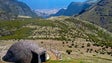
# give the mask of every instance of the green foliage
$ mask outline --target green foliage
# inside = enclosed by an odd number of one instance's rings
[[[61,61],[57,60],[51,60],[47,62],[50,63],[80,63],[72,60],[59,60]]]
[[[53,61],[55,60],[50,61],[52,60],[48,61],[48,63],[71,63],[71,61],[66,61],[68,60],[63,61],[65,60],[59,61],[55,61],[57,60]]]
[[[24,39],[29,38],[27,37],[31,34],[31,30],[34,30],[30,28],[22,28],[20,29],[15,31],[12,35],[8,35],[6,36],[0,37],[0,39],[6,39],[4,40],[11,39]]]
[[[82,61],[80,61],[80,63],[85,63]]]
[[[72,59],[70,60],[50,60],[46,62],[49,63],[87,63],[89,62],[85,62],[81,60],[77,59]]]

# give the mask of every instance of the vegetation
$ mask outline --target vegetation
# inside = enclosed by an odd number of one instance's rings
[[[77,60],[58,60],[60,61],[55,60],[51,60],[46,63],[88,63],[83,61]]]
[[[19,19],[11,21],[0,21],[0,39],[3,40],[8,39],[6,40],[11,39],[48,39],[59,40],[67,42],[70,41],[75,41],[76,38],[81,38],[85,39],[90,42],[93,42],[91,43],[98,45],[103,46],[107,45],[106,46],[112,47],[112,34],[104,29],[101,28],[88,22],[72,18],[65,18],[61,17],[61,20],[55,19],[57,20],[53,19],[46,19],[48,20],[40,19]],[[73,46],[75,45],[73,44],[72,44]],[[88,45],[89,47],[89,44]]]
[[[101,26],[101,27],[106,29],[111,32],[112,32],[112,10],[111,12],[112,8],[111,10],[112,4],[112,0],[100,0],[97,4],[93,6],[85,12],[77,17],[81,18],[79,19],[85,20],[97,25]]]
[[[71,54],[72,50],[66,50],[67,55],[68,54]]]

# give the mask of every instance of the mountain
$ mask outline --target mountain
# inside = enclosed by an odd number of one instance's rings
[[[18,16],[23,16],[36,17],[36,14],[24,3],[17,0],[0,0],[0,19],[9,19],[16,18]]]
[[[65,10],[66,9],[60,9],[57,13],[52,16],[59,16],[64,14]]]
[[[108,31],[112,32],[112,0],[100,0],[99,2],[86,12],[80,15],[79,18],[83,20],[85,20],[98,25],[108,30]]]
[[[56,14],[50,16],[62,16],[60,15],[68,16],[77,15],[84,10],[90,7],[92,4],[83,2],[73,2],[66,8],[68,9],[63,9],[59,10]]]
[[[60,10],[58,9],[39,9],[35,10],[35,13],[39,16],[45,18],[46,18],[52,14],[54,14]]]

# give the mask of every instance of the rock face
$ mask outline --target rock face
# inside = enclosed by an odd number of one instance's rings
[[[47,61],[46,60],[46,51],[43,49],[39,47],[39,46],[32,42],[26,41],[25,42],[21,41],[23,42],[18,42],[12,45],[9,49],[6,54],[3,58],[4,61],[18,63],[39,63]]]
[[[36,17],[36,15],[25,3],[15,0],[0,0],[0,19],[8,19],[15,18],[20,15],[25,16]]]
[[[98,25],[106,29],[111,32],[112,32],[112,0],[102,0],[100,1],[92,8],[86,12],[79,16],[79,18],[83,19],[84,20],[85,20]]]

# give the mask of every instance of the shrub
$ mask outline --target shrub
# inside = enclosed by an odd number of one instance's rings
[[[73,50],[66,50],[66,53],[70,55],[72,51]]]
[[[87,43],[87,47],[90,47],[92,45],[89,43]]]

